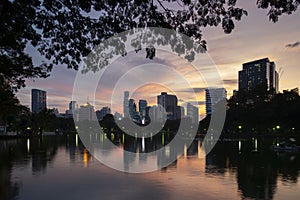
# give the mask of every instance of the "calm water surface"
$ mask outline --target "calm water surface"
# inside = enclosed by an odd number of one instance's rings
[[[296,154],[277,153],[270,151],[269,146],[275,141],[271,140],[252,139],[244,141],[218,142],[214,149],[204,158],[199,158],[199,141],[194,141],[189,149],[185,147],[184,155],[178,158],[176,162],[159,171],[143,174],[131,174],[117,171],[109,168],[102,164],[90,155],[75,135],[73,136],[52,136],[28,139],[8,140],[0,140],[0,199],[22,199],[26,200],[69,199],[75,200],[90,199],[152,199],[286,199],[300,199],[300,186],[298,182],[298,178],[300,167],[300,155]],[[146,158],[137,156],[135,162],[151,162]],[[132,142],[133,148],[139,148],[139,142]]]

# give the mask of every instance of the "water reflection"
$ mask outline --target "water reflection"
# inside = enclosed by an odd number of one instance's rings
[[[149,157],[143,153],[158,149],[168,142],[168,138],[165,136],[159,140],[153,138],[129,139],[123,136],[113,138],[119,149],[107,149],[106,154],[118,154],[123,149],[133,152],[138,152],[135,157],[126,158],[126,154],[123,154],[123,162],[125,170],[131,167],[133,162],[137,162],[146,167],[150,163],[154,163],[159,166],[163,166],[165,160],[178,159],[170,165],[157,172],[138,175],[131,175],[118,172],[109,169],[95,160],[84,147],[77,135],[58,136],[13,140],[0,140],[0,199],[40,199],[27,191],[35,191],[35,187],[51,186],[52,191],[39,189],[36,193],[62,193],[77,184],[81,187],[86,184],[86,190],[90,191],[88,199],[98,199],[97,193],[104,192],[101,196],[105,199],[114,196],[123,199],[127,196],[146,199],[174,199],[191,198],[199,195],[206,199],[217,199],[226,197],[234,199],[247,198],[254,199],[295,198],[300,196],[300,188],[298,181],[300,167],[299,154],[275,153],[270,150],[269,146],[277,142],[272,139],[264,140],[256,138],[245,140],[218,142],[214,149],[203,159],[205,152],[202,141],[194,141],[189,148],[187,145],[182,146],[183,155],[174,155],[174,149],[168,147],[155,157]],[[97,139],[104,147],[108,141],[108,137],[98,135]],[[66,192],[62,198],[69,198],[71,194]],[[37,185],[39,179],[44,180],[43,185]],[[80,196],[82,191],[78,190],[76,194]],[[49,195],[43,199],[51,199]],[[155,191],[150,194],[148,189]],[[116,189],[120,192],[114,195]],[[101,189],[100,185],[105,185]],[[293,188],[292,192],[289,188]]]
[[[9,147],[14,146],[15,146],[16,141],[10,141],[6,142],[0,142],[0,199],[14,199],[19,193],[20,184],[18,181],[12,180],[12,171],[14,157],[13,159],[11,156],[13,153],[15,157],[17,156],[14,150]]]

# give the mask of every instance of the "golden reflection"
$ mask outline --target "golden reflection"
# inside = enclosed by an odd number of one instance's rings
[[[137,146],[136,151],[136,160],[139,160],[140,156],[140,150],[139,146]]]
[[[76,134],[76,147],[78,147],[78,134]]]
[[[30,150],[30,141],[31,140],[27,139],[27,151],[29,154]]]
[[[199,159],[205,157],[205,151],[201,148],[202,144],[201,141],[198,141],[198,149],[197,154],[198,152],[198,157]]]
[[[165,149],[165,155],[168,159],[170,156],[170,146],[166,146]]]
[[[187,156],[187,145],[185,143],[184,148],[184,158],[188,157]]]
[[[142,137],[142,152],[145,152],[145,139],[146,138]]]
[[[114,133],[111,133],[111,141],[114,141],[115,135],[114,137]]]
[[[83,154],[83,161],[84,167],[87,167],[88,163],[88,153],[86,149],[84,149]]]

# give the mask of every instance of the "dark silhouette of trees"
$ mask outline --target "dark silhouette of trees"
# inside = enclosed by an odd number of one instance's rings
[[[245,10],[236,6],[237,0],[167,0],[143,1],[77,0],[16,0],[12,1],[6,0],[2,0],[0,6],[0,19],[1,34],[0,38],[1,60],[1,73],[8,76],[9,78],[20,77],[19,81],[12,79],[12,83],[17,86],[24,84],[23,79],[34,77],[45,77],[48,71],[52,69],[52,64],[65,64],[70,68],[77,69],[81,59],[89,54],[92,48],[104,41],[106,39],[120,32],[136,28],[153,27],[159,27],[168,28],[177,31],[195,39],[206,50],[206,43],[202,38],[202,28],[209,26],[222,26],[225,33],[230,33],[234,28],[234,20],[241,20],[242,16],[247,15]],[[299,4],[299,0],[282,0],[278,1],[268,0],[258,0],[257,3],[258,8],[269,9],[268,17],[271,21],[276,22],[279,16],[285,13],[290,14],[296,10]],[[28,42],[37,49],[51,63],[33,67],[31,59],[23,50]],[[10,74],[3,69],[11,69],[17,72]],[[118,47],[122,49],[119,43],[115,43]],[[122,38],[121,43],[126,39]],[[149,59],[153,56],[148,55]]]
[[[27,115],[29,112],[28,108],[24,106],[20,105],[19,101],[11,89],[10,85],[6,82],[2,81],[2,84],[0,84],[0,125],[7,125],[20,123],[18,124],[22,125],[22,116]],[[1,81],[3,77],[0,76],[0,83]]]
[[[267,92],[259,93],[243,92],[230,98],[227,103],[227,108],[225,121],[221,137],[235,137],[239,136],[244,137],[248,135],[263,135],[267,134],[280,135],[291,135],[299,133],[300,127],[299,123],[300,119],[299,113],[300,111],[300,97],[298,93],[293,90],[289,91],[285,91],[282,93],[274,94],[273,93],[271,99]],[[198,130],[202,133],[206,134],[210,124],[211,116],[209,115],[200,121]],[[255,100],[250,103],[247,103],[247,98],[251,98]],[[261,97],[257,94],[263,95]]]
[[[263,98],[258,99],[251,104],[239,103],[239,99],[230,99],[228,104],[229,108],[227,111],[227,115],[224,130],[228,129],[228,132],[234,132],[238,131],[250,133],[258,133],[262,134],[269,133],[292,133],[299,132],[300,127],[298,123],[300,119],[298,114],[300,110],[300,97],[297,92],[289,91],[285,91],[287,92],[276,94],[272,98],[267,100]],[[241,126],[241,130],[238,130],[238,126]]]
[[[75,127],[73,118],[63,118],[57,117],[54,113],[53,109],[48,109],[42,111],[38,113],[31,113],[31,114],[28,119],[29,119],[30,124],[29,125],[31,128],[31,134],[43,134],[43,132],[54,132],[59,133],[57,132],[62,132],[66,133],[67,132],[71,132],[75,131]]]

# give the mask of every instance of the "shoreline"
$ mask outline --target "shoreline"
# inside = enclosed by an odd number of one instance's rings
[[[250,133],[252,134],[246,133],[235,133],[233,134],[223,134],[217,139],[220,141],[230,141],[243,140],[247,140],[253,138],[289,138],[293,137],[295,138],[300,137],[298,133],[282,134],[273,134],[267,133],[269,134],[264,134]],[[73,135],[77,134],[73,132],[60,133],[50,132],[46,132],[46,133],[39,135],[0,135],[0,140],[20,139],[44,137],[44,136],[48,137],[57,136]],[[204,139],[206,135],[204,134],[199,135],[199,134],[193,139],[195,140]]]

